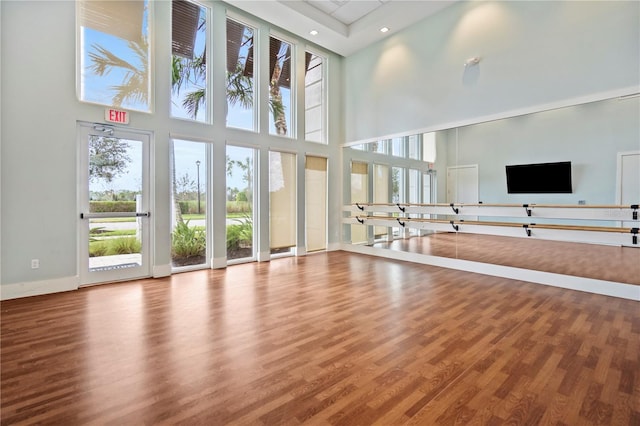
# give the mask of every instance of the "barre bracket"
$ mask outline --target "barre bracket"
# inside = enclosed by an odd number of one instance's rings
[[[524,228],[527,235],[529,238],[531,235],[531,229],[529,229],[529,225],[525,224],[523,224],[523,228]]]
[[[401,221],[400,222],[400,218],[396,218],[396,219],[400,225],[404,228],[405,226],[405,222]]]
[[[401,212],[405,212],[406,208],[406,207],[399,206],[401,205],[398,203],[396,203],[397,206]]]
[[[456,215],[457,214],[459,213],[459,209],[454,207],[454,204],[452,203],[450,203],[450,206]]]
[[[364,219],[360,219],[360,217],[358,216],[356,216],[356,219],[359,223],[364,224]]]
[[[523,209],[524,207],[527,214],[527,216],[529,216],[530,218],[532,210],[529,208],[529,204],[523,204]]]
[[[630,233],[631,231],[632,237],[632,243],[635,245],[639,244],[638,243],[638,234],[640,230],[640,228],[631,228]]]
[[[632,220],[638,220],[638,210],[639,206],[638,204],[634,204],[629,207],[633,210],[632,215]]]
[[[456,232],[459,230],[459,226],[454,224],[454,221],[450,221],[450,223]]]
[[[359,210],[364,211],[364,206],[361,206],[357,203],[355,203],[356,206]]]

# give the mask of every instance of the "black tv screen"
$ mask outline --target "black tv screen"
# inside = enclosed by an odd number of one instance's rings
[[[571,161],[559,162],[516,165],[506,165],[507,192],[511,194],[542,193],[572,193]]]

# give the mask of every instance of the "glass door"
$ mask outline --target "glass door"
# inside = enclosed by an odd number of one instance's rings
[[[79,208],[79,274],[82,285],[134,279],[150,276],[150,225],[149,194],[149,134],[103,125],[79,124]]]

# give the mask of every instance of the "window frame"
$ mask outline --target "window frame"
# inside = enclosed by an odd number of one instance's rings
[[[283,135],[271,132],[271,123],[272,115],[269,107],[269,103],[271,99],[270,88],[271,75],[269,75],[271,67],[271,62],[264,67],[266,76],[267,88],[268,93],[266,109],[267,121],[267,135],[289,139],[298,140],[297,130],[298,128],[298,116],[297,112],[299,103],[297,85],[298,78],[297,73],[297,53],[300,45],[282,33],[271,27],[268,33],[269,50],[271,44],[271,37],[283,42],[289,44],[291,48],[290,57],[290,116],[290,122],[287,123],[287,134]],[[269,61],[271,60],[269,51]]]
[[[106,108],[121,109],[137,113],[150,114],[154,114],[156,111],[155,99],[155,52],[156,48],[155,37],[155,2],[152,0],[142,0],[147,2],[146,8],[147,18],[148,77],[148,106],[147,110],[136,109],[125,106],[118,106],[101,102],[83,99],[83,94],[85,90],[83,83],[83,69],[87,69],[84,60],[84,38],[82,33],[81,18],[81,13],[82,3],[89,0],[77,0],[75,3],[75,30],[76,34],[75,41],[75,76],[76,98],[79,103],[100,106]]]
[[[322,59],[322,77],[320,81],[321,83],[321,119],[320,117],[321,127],[320,131],[321,133],[320,141],[315,141],[307,139],[307,125],[306,114],[307,110],[306,105],[306,74],[307,70],[305,68],[304,103],[304,133],[303,140],[307,142],[318,143],[326,145],[328,144],[328,90],[329,84],[328,79],[329,59],[327,55],[319,53],[317,50],[308,46],[304,46],[305,58],[307,53]]]

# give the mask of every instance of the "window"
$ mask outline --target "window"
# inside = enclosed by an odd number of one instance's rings
[[[80,38],[78,60],[79,100],[145,112],[150,112],[152,108],[151,89],[152,62],[150,58],[149,27],[151,21],[148,1],[96,1],[82,0],[77,3],[77,12]]]
[[[254,52],[254,41],[255,29],[241,22],[227,18],[226,26],[227,42],[227,56],[226,81],[227,111],[226,126],[254,131],[256,130],[256,96],[254,80],[255,71]]]
[[[400,167],[392,167],[392,203],[405,203],[405,182],[404,173],[405,169]]]
[[[255,168],[256,149],[252,148],[227,145],[226,150],[226,180],[227,184],[226,239],[227,260],[233,263],[237,263],[241,261],[249,261],[255,259],[255,243],[257,233],[254,226],[256,222],[254,204]]]
[[[285,136],[289,136],[294,135],[291,110],[293,106],[292,88],[295,87],[293,82],[292,63],[292,45],[271,35],[269,49],[270,60],[269,67],[269,106],[272,118],[270,122],[269,129],[270,134]]]
[[[422,135],[423,139],[423,162],[434,163],[436,160],[436,134],[434,131],[429,133],[425,133]]]
[[[368,202],[368,164],[361,162],[351,162],[351,203],[364,203]],[[366,231],[367,227],[364,225],[351,225],[351,242],[354,244],[367,242],[367,235]]]
[[[296,154],[269,151],[269,186],[270,198],[269,203],[270,225],[270,242],[271,254],[290,253],[292,247],[296,246]]]
[[[405,169],[401,167],[392,167],[392,203],[405,203]],[[404,228],[400,227],[393,227],[393,235],[396,237],[403,237]],[[393,216],[399,216],[399,213],[394,213]]]
[[[181,267],[207,264],[206,248],[207,236],[206,221],[207,213],[207,145],[203,143],[181,140],[172,140],[171,145],[172,209],[172,234],[171,263],[173,267]]]
[[[372,152],[383,154],[388,154],[389,152],[389,140],[379,140],[381,141],[372,142],[371,144],[371,148]]]
[[[172,0],[172,64],[171,73],[172,77],[171,114],[174,117],[204,122],[208,121],[207,116],[207,99],[206,95],[207,83],[206,39],[207,35],[207,9],[189,1],[183,0]]]
[[[405,156],[404,144],[404,140],[406,140],[402,137],[398,137],[400,138],[395,138],[391,140],[391,149],[392,147],[391,155],[401,157]]]
[[[374,164],[374,172],[373,191],[374,189],[373,200],[374,203],[389,203],[390,199],[389,194],[389,167],[386,165]],[[374,226],[374,233],[376,238],[382,238],[387,236],[387,227],[381,226]],[[382,216],[386,216],[386,213],[374,213],[374,215]]]
[[[321,57],[309,52],[305,52],[305,140],[315,142],[326,143],[327,139],[326,137],[325,126],[326,121],[325,116],[325,97],[324,66],[325,60]]]
[[[421,202],[420,191],[420,187],[421,171],[414,169],[409,169],[409,203],[416,204]],[[410,235],[419,235],[419,230],[410,227],[409,232]],[[422,215],[413,213],[414,214],[409,214],[409,217],[419,218]]]
[[[307,156],[305,163],[305,208],[306,240],[306,249],[308,252],[322,250],[326,250],[327,230],[327,158],[312,156]]]
[[[412,135],[408,137],[408,149],[409,153],[408,157],[411,159],[421,160],[420,151],[420,140],[419,135]]]

